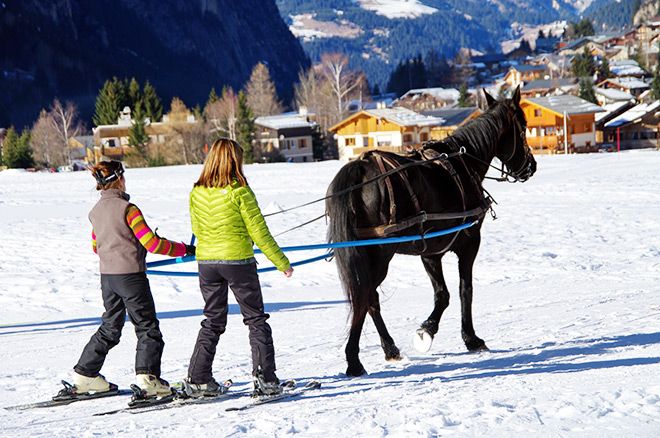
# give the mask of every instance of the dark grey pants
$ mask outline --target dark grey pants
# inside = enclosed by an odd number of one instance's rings
[[[264,312],[263,299],[255,262],[241,265],[217,264],[199,264],[199,279],[201,292],[205,301],[204,314],[206,318],[202,323],[191,359],[188,374],[192,383],[204,384],[212,380],[212,366],[219,338],[226,328],[228,308],[228,286],[232,290],[240,307],[244,322],[249,328],[249,339],[252,353],[253,375],[260,367],[267,381],[276,380],[274,351],[271,328],[266,321],[270,316]]]
[[[148,280],[145,273],[135,273],[133,274],[101,274],[101,287],[105,310],[102,316],[102,324],[85,347],[79,360],[74,369],[77,373],[90,377],[94,377],[99,374],[109,350],[119,343],[122,329],[124,325],[127,313],[134,326],[137,337],[135,368],[137,374],[153,374],[160,377],[161,367],[161,358],[164,345]]]

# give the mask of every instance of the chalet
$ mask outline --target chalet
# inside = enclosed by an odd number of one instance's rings
[[[441,119],[443,121],[438,125],[432,127],[431,132],[431,140],[441,140],[451,135],[460,127],[482,114],[482,110],[477,107],[457,107],[455,108],[447,108],[425,111],[421,112],[424,115]]]
[[[272,159],[277,155],[281,155],[287,162],[309,162],[314,161],[313,146],[317,125],[312,115],[303,110],[299,112],[286,113],[278,115],[258,117],[255,121],[255,139],[265,157]]]
[[[601,106],[618,102],[624,102],[635,101],[635,97],[631,94],[625,91],[620,90],[615,88],[606,88],[594,87],[594,91],[598,102]]]
[[[602,144],[604,142],[603,133],[605,124],[627,111],[636,105],[635,100],[623,102],[623,101],[601,105],[604,111],[596,114],[595,116],[596,128],[596,139],[598,144]]]
[[[595,122],[595,114],[604,110],[598,106],[573,95],[563,95],[535,98],[527,98],[520,101],[527,121],[527,142],[535,153],[548,153],[564,152],[564,145],[571,152],[590,150],[596,146]]]
[[[610,63],[609,68],[611,72],[614,76],[621,77],[634,77],[641,78],[646,75],[646,71],[640,67],[637,61],[630,59],[623,60],[615,60]]]
[[[645,82],[641,80],[636,78],[631,78],[625,77],[623,78],[608,78],[597,84],[597,87],[601,88],[610,89],[612,88],[627,92],[632,95],[636,98],[646,90],[649,89],[649,85]]]
[[[558,54],[562,56],[572,56],[583,53],[586,46],[589,53],[594,56],[605,56],[605,48],[600,42],[595,41],[593,37],[582,37],[572,41],[558,51]]]
[[[618,149],[660,148],[660,137],[658,132],[660,125],[660,100],[654,101],[656,102],[639,104],[631,108],[604,124],[603,131],[603,141]]]
[[[521,90],[521,97],[540,97],[550,95],[558,95],[575,93],[578,89],[577,78],[559,78],[550,80],[543,79],[531,81],[525,84]]]
[[[95,146],[94,149],[94,161],[97,162],[105,158],[121,160],[130,149],[129,138],[131,129],[133,125],[133,121],[131,117],[131,111],[129,107],[125,107],[119,115],[117,124],[113,125],[100,125],[92,129]],[[151,122],[147,117],[145,120],[145,131],[150,139],[150,143],[159,144],[164,144],[167,138],[175,134],[175,130],[183,127],[196,125],[198,123],[193,114],[187,114],[183,120],[170,120],[169,115],[165,115],[162,122]]]
[[[418,111],[431,110],[444,107],[450,107],[456,105],[460,96],[460,92],[453,88],[446,88],[437,87],[433,88],[411,89],[394,102],[394,106],[404,107],[414,111]]]
[[[517,65],[511,67],[503,79],[505,83],[507,83],[510,88],[514,88],[524,82],[528,82],[539,79],[543,79],[547,71],[546,65]]]
[[[76,162],[93,163],[95,158],[94,149],[94,139],[93,135],[84,135],[82,136],[77,136],[69,138],[70,157],[72,161]],[[79,170],[78,168],[73,170]]]
[[[422,143],[430,139],[432,128],[443,123],[442,119],[435,117],[423,115],[402,107],[394,107],[369,110],[364,110],[348,117],[329,129],[334,134],[338,147],[340,159],[347,160],[357,158],[361,153],[371,150],[384,150],[394,152],[402,152],[416,148]]]

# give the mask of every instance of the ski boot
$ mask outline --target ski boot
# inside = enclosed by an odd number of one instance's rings
[[[186,396],[191,398],[214,397],[224,394],[227,390],[227,381],[223,386],[213,379],[206,383],[200,384],[191,382],[189,377],[182,382],[182,391]]]
[[[73,384],[62,381],[64,388],[59,391],[52,399],[54,401],[61,401],[83,399],[94,398],[118,394],[118,386],[107,381],[104,376],[100,374],[94,377],[88,377],[74,372]]]
[[[130,386],[133,393],[131,400],[128,404],[132,408],[136,407],[168,403],[175,399],[176,395],[176,391],[170,387],[168,382],[154,375],[148,374],[138,374],[136,378],[137,383]]]
[[[273,396],[280,395],[283,391],[283,389],[278,378],[276,377],[270,381],[266,381],[262,372],[258,370],[253,379],[254,383],[254,390],[253,395],[254,397]]]

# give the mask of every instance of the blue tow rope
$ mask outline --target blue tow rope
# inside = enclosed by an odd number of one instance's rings
[[[477,220],[443,230],[433,232],[423,235],[402,236],[385,238],[318,244],[282,247],[282,251],[287,252],[323,249],[330,249],[367,246],[382,245],[410,242],[433,238],[461,231],[475,225],[479,222]],[[190,262],[197,259],[193,256],[180,257],[152,262],[147,263],[147,267],[151,268],[176,264]],[[198,272],[181,272],[169,271],[147,270],[147,274],[154,275],[161,275],[185,277],[191,277],[198,276]],[[334,254],[330,252],[323,255],[291,263],[291,266],[298,266],[326,259]],[[268,272],[278,270],[275,267],[259,268],[257,272]],[[254,253],[263,253],[257,247]],[[190,242],[194,243],[195,235]]]

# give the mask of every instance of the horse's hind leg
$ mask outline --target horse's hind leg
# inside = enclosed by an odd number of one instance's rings
[[[359,359],[359,342],[365,318],[366,318],[366,312],[361,312],[361,314],[354,316],[354,323],[351,327],[348,341],[345,350],[347,365],[347,370],[346,372],[347,376],[356,377],[367,373]]]
[[[426,271],[430,278],[434,291],[434,307],[428,318],[421,324],[420,328],[417,332],[415,345],[417,349],[423,352],[429,351],[433,338],[437,332],[440,320],[449,303],[450,296],[444,278],[442,266],[442,260],[443,254],[428,256],[422,257],[422,261]]]
[[[479,239],[466,249],[457,253],[460,279],[460,290],[462,322],[462,338],[468,350],[472,351],[487,350],[485,342],[476,335],[473,325],[472,316],[472,309],[473,287],[472,282],[473,266],[479,247]]]
[[[379,296],[377,290],[374,290],[371,297],[369,312],[376,327],[381,340],[381,345],[385,354],[385,359],[389,361],[394,360],[400,360],[401,358],[399,349],[396,346],[386,327],[380,311]]]

